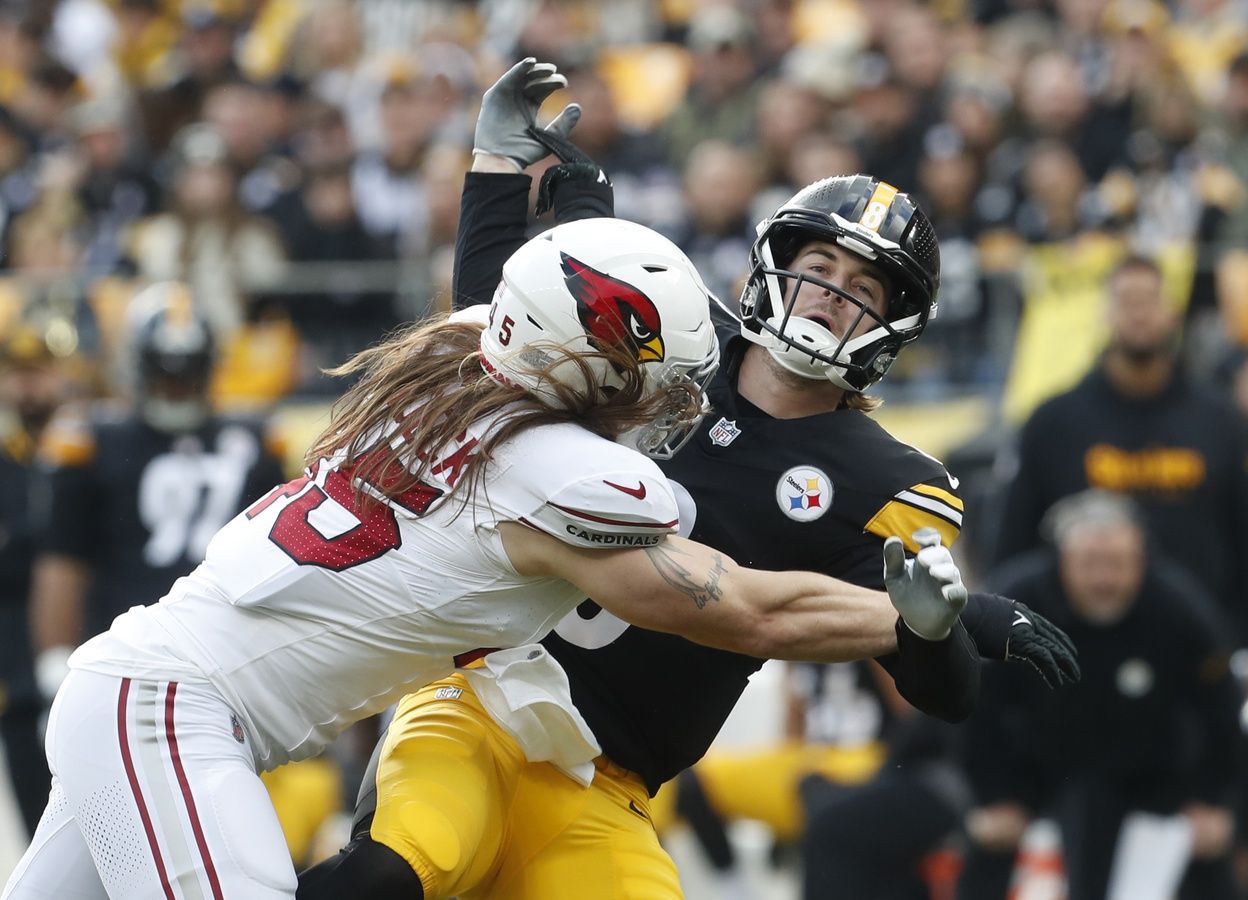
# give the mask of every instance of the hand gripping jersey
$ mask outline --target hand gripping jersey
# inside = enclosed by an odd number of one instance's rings
[[[614,548],[654,544],[677,527],[676,501],[656,465],[641,455],[570,424],[529,429],[499,445],[469,503],[450,491],[475,462],[474,450],[494,420],[487,416],[458,437],[429,467],[426,482],[392,502],[357,503],[347,474],[332,460],[322,460],[303,477],[274,489],[225,526],[211,541],[205,561],[154,606],[132,609],[74,655],[70,666],[108,674],[170,680],[196,678],[209,680],[243,721],[261,770],[319,752],[345,725],[381,710],[403,694],[452,671],[455,657],[482,648],[515,648],[537,641],[584,596],[564,580],[519,576],[505,555],[497,525],[517,520],[582,548]],[[546,656],[535,646],[523,658]]]

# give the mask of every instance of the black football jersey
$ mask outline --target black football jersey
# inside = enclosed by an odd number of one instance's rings
[[[668,477],[683,489],[682,528],[694,539],[724,552],[745,566],[774,570],[813,570],[871,588],[882,588],[882,542],[888,535],[908,536],[921,527],[936,527],[949,545],[960,531],[962,506],[954,481],[939,461],[893,438],[867,414],[849,409],[798,419],[773,419],[738,396],[733,386],[746,343],[735,337],[727,343],[723,368],[711,391],[714,408],[695,438],[674,458],[661,464]],[[761,660],[692,643],[679,637],[631,627],[587,600],[544,641],[569,674],[573,698],[606,752],[617,763],[642,775],[652,790],[704,755]]]
[[[151,604],[163,596],[177,578],[187,574],[203,559],[210,537],[253,499],[283,480],[280,462],[267,443],[259,423],[248,420],[215,419],[193,433],[173,435],[157,431],[136,418],[96,413],[87,422],[58,422],[42,453],[45,465],[39,520],[38,550],[80,558],[90,564],[92,575],[86,626],[88,636],[106,629],[116,615],[135,605]]]

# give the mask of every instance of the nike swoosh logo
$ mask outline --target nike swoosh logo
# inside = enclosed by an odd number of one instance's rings
[[[647,494],[645,483],[639,481],[637,488],[628,487],[604,480],[605,484],[622,492],[634,497],[639,500],[644,500]]]
[[[649,816],[647,816],[645,812],[636,805],[635,801],[629,800],[629,806],[630,810],[649,822]]]
[[[1029,625],[1033,623],[1021,612],[1016,611],[1016,617],[1011,627],[1021,624],[1025,624]]]

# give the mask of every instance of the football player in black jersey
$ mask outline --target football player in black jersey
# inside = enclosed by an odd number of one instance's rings
[[[132,606],[163,595],[176,578],[189,573],[202,559],[209,539],[251,499],[283,479],[277,446],[259,422],[214,415],[209,400],[209,381],[214,360],[213,340],[206,323],[197,315],[189,288],[180,282],[161,282],[148,287],[131,301],[126,329],[134,365],[134,410],[118,410],[100,406],[78,415],[57,417],[40,448],[43,474],[31,602],[37,682],[49,701],[65,675],[68,656],[78,643],[108,627],[114,617]]]
[[[900,349],[920,335],[934,307],[940,260],[930,222],[907,195],[869,176],[827,179],[800,191],[760,228],[738,322],[725,316],[723,364],[709,391],[715,408],[693,441],[663,467],[683,501],[681,520],[693,536],[757,567],[813,569],[878,589],[882,585],[881,548],[889,535],[902,535],[916,553],[925,528],[948,543],[959,533],[962,510],[956,482],[938,461],[892,438],[864,413],[876,403],[860,393],[884,374]],[[442,897],[437,875],[467,855],[489,855],[488,874],[475,885],[457,885],[463,898],[679,897],[679,883],[649,821],[648,796],[705,753],[761,660],[631,627],[587,600],[543,642],[567,671],[574,701],[603,748],[589,789],[543,764],[529,765],[515,783],[498,778],[490,756],[504,739],[487,721],[472,740],[484,782],[505,793],[505,821],[492,821],[421,768],[445,727],[461,728],[475,702],[460,676],[453,676],[400,713],[366,777],[351,845],[301,877],[299,897]],[[530,126],[537,108],[500,116],[494,88],[482,106],[476,158],[464,188],[454,291],[457,305],[487,302],[499,281],[502,261],[525,237],[529,180],[520,169],[544,156],[547,141],[565,149],[567,142]],[[960,623],[945,640],[927,641],[899,626],[898,653],[882,660],[911,704],[950,720],[966,716],[973,701],[978,674],[967,675],[967,634]],[[1011,601],[980,595],[968,617],[981,654],[1027,658],[1054,681],[1078,675],[1061,632],[1028,629],[1011,635]],[[610,182],[583,161],[552,175],[542,192],[571,218],[611,214]],[[521,123],[483,151],[482,123]],[[515,90],[506,96],[518,107],[527,97]],[[472,817],[476,838],[464,842]]]

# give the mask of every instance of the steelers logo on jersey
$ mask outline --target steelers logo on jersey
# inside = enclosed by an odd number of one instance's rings
[[[833,497],[832,483],[823,471],[809,466],[797,466],[785,472],[777,483],[776,500],[782,512],[790,518],[800,522],[811,522],[821,517],[831,505]]]

